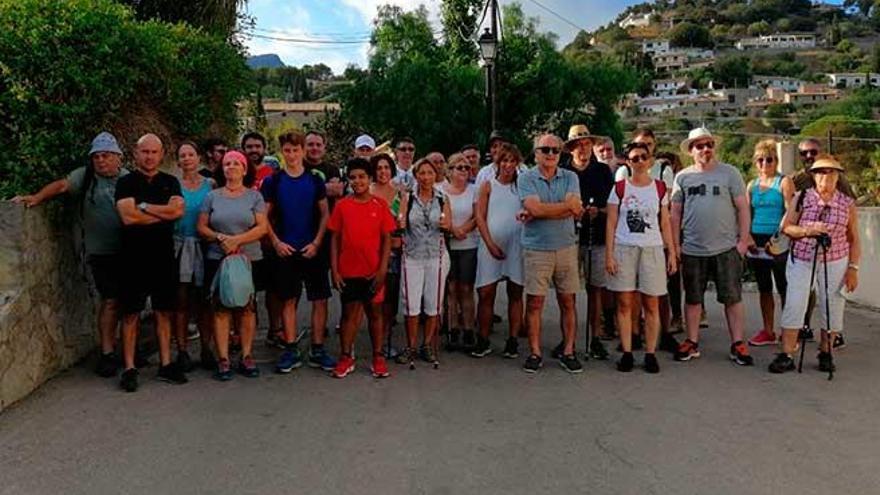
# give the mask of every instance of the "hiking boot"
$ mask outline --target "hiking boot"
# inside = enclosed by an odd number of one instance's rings
[[[793,358],[786,353],[782,352],[777,354],[775,358],[768,367],[768,371],[771,373],[779,374],[794,370],[796,367]]]
[[[645,372],[650,374],[654,374],[659,373],[660,369],[659,364],[654,353],[645,353],[644,358],[643,367]]]
[[[390,376],[386,361],[384,356],[380,354],[374,354],[371,367],[371,373],[374,378],[385,378]]]
[[[355,361],[352,356],[343,354],[338,361],[332,371],[331,375],[335,378],[343,378],[355,370]]]
[[[634,367],[634,358],[632,352],[624,352],[618,362],[616,366],[618,371],[623,372],[631,372]]]
[[[581,364],[574,353],[568,355],[564,355],[559,361],[560,366],[566,371],[572,374],[577,374],[583,372],[583,368]]]
[[[420,349],[419,353],[422,360],[428,363],[438,363],[438,358],[434,350],[433,346],[429,345],[423,345]]]
[[[669,352],[674,354],[679,349],[679,344],[675,337],[669,333],[663,333],[660,337],[659,346],[658,346],[661,351]]]
[[[409,347],[405,347],[397,356],[394,361],[398,364],[409,364],[413,362],[415,358],[415,349]]]
[[[194,367],[191,357],[187,351],[179,351],[177,355],[176,364],[184,373],[188,373],[192,371]]]
[[[102,353],[99,357],[98,361],[96,365],[95,372],[98,376],[106,378],[112,377],[116,375],[119,367],[118,362],[115,355],[112,353]]]
[[[513,337],[509,337],[506,341],[504,349],[502,355],[504,358],[513,359],[518,357],[518,342],[517,338]]]
[[[283,374],[289,373],[294,369],[301,367],[303,363],[298,350],[295,346],[289,346],[280,356],[275,367],[275,372]]]
[[[335,359],[327,353],[323,346],[317,347],[312,345],[308,357],[308,366],[314,368],[319,368],[325,371],[333,371],[337,364]]]
[[[533,374],[538,372],[543,365],[542,357],[535,354],[530,354],[526,360],[523,366],[523,370],[528,373]]]
[[[775,334],[770,333],[765,329],[763,329],[758,332],[751,338],[748,340],[748,344],[754,346],[761,346],[774,345],[778,343],[778,340]]]
[[[730,348],[730,359],[734,361],[737,364],[743,366],[750,366],[754,364],[753,358],[749,354],[747,345],[742,341],[737,341],[732,344]]]
[[[608,352],[598,337],[593,337],[590,342],[590,345],[588,354],[590,358],[598,360],[607,360],[609,356]]]
[[[836,371],[836,367],[833,362],[832,354],[827,352],[819,352],[817,358],[818,356],[818,367],[819,371],[826,372],[832,372]]]
[[[446,350],[449,352],[454,352],[460,349],[461,345],[461,330],[457,329],[453,329],[449,331],[449,335],[446,346]]]
[[[188,382],[188,380],[183,371],[176,363],[171,363],[164,366],[160,366],[157,372],[156,378],[161,381],[174,384],[184,384]]]
[[[489,340],[478,335],[476,345],[470,353],[471,357],[481,358],[491,354],[492,350]]]
[[[260,370],[253,358],[250,356],[245,356],[239,361],[238,368],[238,372],[242,375],[249,378],[255,378],[260,376]]]
[[[201,351],[200,358],[200,364],[202,368],[206,370],[211,371],[216,369],[218,364],[216,359],[213,353],[208,349],[206,348]]]
[[[675,361],[688,361],[694,358],[700,358],[700,353],[698,343],[694,342],[689,339],[687,339],[681,343],[673,356]]]
[[[476,343],[476,333],[472,330],[465,330],[462,335],[462,349],[466,352],[471,350],[475,347]]]
[[[121,376],[120,383],[120,387],[127,392],[135,392],[138,387],[138,377],[139,371],[135,368],[131,368],[124,371]]]
[[[838,333],[834,337],[832,346],[834,351],[840,350],[846,347],[846,345],[843,334]]]
[[[232,380],[233,376],[229,360],[225,358],[219,360],[217,364],[217,368],[213,376],[216,380],[221,381],[227,381]]]

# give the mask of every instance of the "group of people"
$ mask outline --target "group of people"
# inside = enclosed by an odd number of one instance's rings
[[[551,355],[570,374],[584,371],[577,352],[577,293],[587,290],[586,357],[601,360],[610,357],[603,340],[620,337],[618,371],[629,372],[636,366],[633,351],[644,349],[642,366],[647,373],[660,372],[656,350],[670,351],[678,362],[700,357],[699,328],[705,325],[704,295],[711,280],[724,310],[731,341],[729,356],[738,365],[753,365],[748,345],[782,344],[768,370],[779,373],[794,369],[793,355],[808,326],[815,299],[823,319],[818,368],[833,371],[832,351],[843,346],[844,292],[856,290],[860,252],[855,204],[841,164],[810,138],[798,146],[804,169],[789,178],[779,173],[776,142],[760,141],[753,151],[757,177],[747,185],[738,169],[715,158],[720,139],[705,128],[693,129],[679,147],[694,163],[684,169],[677,153],[657,153],[655,135],[648,129],[637,130],[618,158],[612,139],[591,134],[585,125],[573,125],[565,140],[548,133],[534,138],[534,166],[525,166],[522,152],[499,132],[489,136],[487,165],[481,167],[480,147],[468,144],[448,157],[434,151],[415,161],[415,140],[407,137],[379,147],[368,134],[356,138],[351,158],[340,168],[325,161],[326,140],[323,134],[290,132],[278,137],[279,161],[267,156],[266,138],[255,132],[244,134],[238,150],[219,139],[180,143],[176,149],[178,176],[160,171],[166,148],[153,133],[140,137],[133,151],[134,169],[122,167],[123,153],[114,136],[104,131],[91,142],[90,163],[34,193],[13,199],[30,207],[64,193],[76,194],[84,235],[84,249],[98,294],[101,353],[96,372],[103,377],[116,376],[121,363],[121,387],[129,392],[138,388],[138,325],[148,297],[155,320],[160,363],[157,378],[182,384],[195,365],[188,352],[188,325],[195,318],[201,340],[201,364],[222,381],[261,374],[252,354],[257,326],[256,293],[264,290],[268,321],[267,344],[281,349],[274,370],[286,374],[306,363],[342,378],[355,371],[354,341],[365,316],[372,343],[371,374],[378,378],[390,376],[386,357],[413,368],[419,359],[437,366],[442,333],[448,350],[461,350],[478,359],[490,354],[497,284],[506,283],[508,330],[502,356],[517,359],[521,337],[527,339],[524,371],[535,374],[543,365],[542,312],[551,287],[559,305],[561,338]],[[746,259],[758,281],[763,328],[746,341],[742,283]],[[310,346],[306,355],[300,354],[296,312],[304,289],[311,306]],[[335,359],[325,346],[334,287],[340,294],[339,353]],[[402,306],[405,334],[396,350],[390,331]],[[782,304],[781,340],[775,329],[774,282]],[[116,352],[117,323],[122,326],[121,361]],[[687,338],[680,344],[673,335],[685,329]]]

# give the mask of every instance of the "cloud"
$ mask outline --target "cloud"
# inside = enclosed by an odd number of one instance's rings
[[[429,18],[434,24],[439,18],[439,2],[428,0],[341,0],[342,4],[359,13],[363,22],[370,27],[378,11],[378,6],[387,4],[398,6],[407,11],[415,10],[422,5],[426,7],[429,13]]]

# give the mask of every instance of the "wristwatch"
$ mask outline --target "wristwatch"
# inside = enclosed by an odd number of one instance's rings
[[[146,202],[142,202],[138,204],[137,207],[140,211],[146,213],[147,205],[147,203]]]

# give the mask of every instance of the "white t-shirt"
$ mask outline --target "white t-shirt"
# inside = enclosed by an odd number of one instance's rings
[[[453,227],[458,227],[462,225],[474,215],[477,188],[472,184],[468,184],[462,194],[452,195],[445,186],[442,190],[449,202],[452,215],[452,223]],[[451,237],[449,241],[449,245],[450,249],[454,250],[477,249],[479,237],[478,231],[475,229],[468,233],[465,239],[461,240]]]
[[[662,172],[662,176],[660,178],[662,162],[660,161],[656,161],[649,170],[649,175],[652,179],[661,180],[666,184],[668,194],[671,193],[674,183],[674,173],[671,165],[667,165]],[[629,170],[626,165],[621,164],[615,172],[615,182],[630,178]]]
[[[654,246],[663,246],[663,242],[659,219],[660,205],[668,206],[668,195],[664,196],[661,203],[656,185],[653,181],[645,186],[635,186],[627,179],[622,201],[617,197],[616,187],[611,190],[608,200],[609,208],[616,207],[620,203],[619,214],[615,234],[615,241],[621,245],[645,247]]]
[[[479,171],[475,179],[474,184],[478,191],[482,183],[489,181],[491,179],[496,177],[498,169],[496,168],[498,167],[495,163],[491,163],[483,167]],[[528,167],[524,164],[520,164],[518,172],[521,173],[527,171]]]

